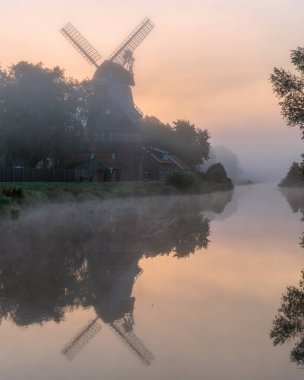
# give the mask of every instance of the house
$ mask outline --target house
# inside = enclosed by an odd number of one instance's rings
[[[81,181],[87,180],[92,181],[104,182],[113,181],[119,181],[121,173],[121,166],[117,160],[115,153],[110,153],[100,154],[90,153],[88,154],[74,154],[66,158],[64,163],[66,168],[71,168],[75,169],[75,176],[76,180]]]
[[[149,180],[162,181],[167,179],[169,173],[179,170],[190,170],[190,168],[178,158],[169,152],[153,147],[143,147],[140,154],[132,152],[127,148],[124,153],[121,149],[119,157],[114,153],[102,153],[74,154],[65,158],[64,167],[75,169],[75,178],[79,181],[93,181],[104,182],[108,181]]]
[[[176,156],[171,154],[170,152],[153,147],[143,147],[143,160],[142,164],[143,168],[143,180],[147,181],[150,180],[166,180],[169,174],[175,171],[180,170],[190,170],[190,168]]]

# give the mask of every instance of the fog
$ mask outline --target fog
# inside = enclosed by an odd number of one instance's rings
[[[246,2],[237,0],[229,1],[202,1],[192,0],[185,2],[168,1],[164,4],[157,1],[150,3],[131,0],[127,3],[119,0],[106,4],[91,0],[86,3],[56,0],[51,3],[30,0],[25,3],[15,0],[1,5],[2,22],[0,26],[2,49],[1,66],[6,67],[21,60],[44,63],[48,67],[59,66],[65,69],[67,76],[80,79],[91,78],[95,69],[86,63],[73,49],[68,47],[58,31],[67,21],[73,22],[103,56],[107,57],[141,19],[147,14],[157,26],[136,53],[134,100],[146,115],[155,115],[166,123],[181,118],[188,119],[200,128],[209,130],[213,145],[224,145],[237,155],[247,177],[259,180],[280,180],[290,165],[303,151],[301,138],[297,130],[288,129],[281,117],[277,99],[272,92],[269,78],[274,66],[290,69],[290,50],[302,45],[304,29],[302,20],[303,4],[299,1],[264,1]]]

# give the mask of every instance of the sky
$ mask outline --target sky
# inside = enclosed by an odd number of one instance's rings
[[[300,154],[304,151],[300,131],[296,128],[289,128],[281,117],[277,99],[273,94],[269,78],[275,66],[293,70],[290,61],[290,51],[298,46],[304,46],[304,2],[299,0],[257,0],[253,1],[239,0],[156,0],[152,1],[138,0],[114,0],[110,1],[98,0],[50,0],[0,0],[0,65],[4,68],[23,60],[34,63],[41,62],[47,67],[61,66],[67,76],[80,80],[93,77],[94,69],[68,43],[58,31],[68,20],[86,37],[105,59],[146,15],[155,23],[155,28],[135,52],[135,86],[133,92],[135,102],[146,115],[153,115],[165,122],[172,122],[178,119],[188,119],[198,127],[209,131],[211,145],[223,145],[237,154],[245,176],[260,179],[277,180],[283,177],[293,160],[300,160]]]

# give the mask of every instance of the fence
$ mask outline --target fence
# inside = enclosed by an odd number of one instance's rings
[[[42,169],[20,168],[0,168],[0,182],[76,182],[80,181],[83,177],[83,171],[76,169]]]

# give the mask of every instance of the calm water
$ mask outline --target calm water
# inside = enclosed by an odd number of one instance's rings
[[[285,325],[278,333],[294,335],[288,342],[274,347],[269,333],[288,285],[298,287],[304,265],[304,250],[300,245],[304,229],[301,211],[304,207],[304,196],[298,191],[283,195],[273,184],[235,188],[234,192],[204,196],[113,201],[88,201],[77,204],[60,204],[23,211],[18,221],[2,219],[0,223],[0,319],[0,379],[9,380],[97,379],[212,380],[302,379],[304,375],[302,341],[304,325],[304,297],[298,292],[296,331],[292,334]],[[297,347],[297,363],[291,353]]]

